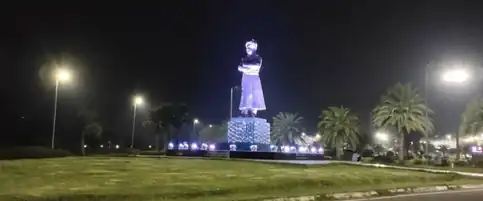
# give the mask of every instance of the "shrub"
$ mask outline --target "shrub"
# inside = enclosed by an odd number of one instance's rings
[[[478,168],[483,168],[483,161],[479,160],[481,161],[478,161],[473,165]]]
[[[394,152],[390,151],[389,150],[386,154],[386,156],[390,157],[394,157],[395,156]]]
[[[37,158],[46,158],[63,157],[70,156],[74,155],[71,152],[59,149],[54,150],[50,148],[37,146],[30,146],[28,147],[4,147],[0,148],[0,160],[13,159]]]
[[[419,165],[423,164],[423,159],[418,159],[420,158],[416,159],[413,159],[413,164],[415,165]]]
[[[460,160],[456,161],[455,160],[454,165],[457,166],[462,167],[467,166],[467,162]]]
[[[376,158],[375,156],[371,162],[374,163],[378,163],[389,164],[394,163],[394,161],[392,157],[386,156],[376,156]]]
[[[361,160],[361,162],[367,163],[371,163],[374,159],[373,157],[362,157]]]

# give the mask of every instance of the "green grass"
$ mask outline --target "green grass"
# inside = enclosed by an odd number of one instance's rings
[[[8,161],[0,161],[0,201],[18,200],[39,201],[61,200],[66,201],[117,201],[208,200],[212,201],[231,200],[256,200],[280,196],[313,195],[320,193],[352,191],[433,185],[450,184],[483,183],[481,180],[470,179],[450,174],[430,174],[421,172],[371,168],[345,165],[306,166],[258,163],[254,162],[221,160],[186,159],[122,158],[69,157],[54,159],[32,159]]]

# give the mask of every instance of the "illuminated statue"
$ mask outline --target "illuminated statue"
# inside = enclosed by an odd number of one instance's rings
[[[266,109],[262,87],[261,82],[259,75],[261,69],[262,63],[262,58],[256,54],[258,44],[257,44],[255,40],[252,40],[245,43],[247,56],[243,57],[239,66],[238,65],[238,70],[243,73],[242,80],[241,89],[242,91],[240,104],[239,108],[244,116],[251,115],[256,117],[257,111],[264,110]]]

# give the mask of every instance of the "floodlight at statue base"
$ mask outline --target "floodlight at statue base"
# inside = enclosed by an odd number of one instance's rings
[[[228,143],[250,145],[250,144],[263,145],[270,145],[270,125],[266,119],[255,117],[234,117],[228,124],[228,133],[227,135],[228,139]]]

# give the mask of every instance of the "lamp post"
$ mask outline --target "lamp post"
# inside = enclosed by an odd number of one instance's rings
[[[134,139],[135,129],[135,125],[136,115],[137,105],[139,105],[143,103],[143,100],[141,96],[136,96],[134,97],[133,110],[133,114],[132,131],[131,148],[134,148]]]
[[[55,141],[56,123],[57,107],[58,95],[58,91],[60,82],[62,82],[69,81],[71,77],[70,72],[66,70],[61,68],[58,68],[55,73],[56,84],[55,89],[54,107],[53,116],[53,124],[52,135],[51,148],[54,149],[55,147]]]
[[[199,122],[199,120],[195,118],[193,121],[193,135],[196,135],[196,130],[195,132],[196,126],[196,124],[200,123]]]
[[[446,70],[442,73],[441,80],[447,83],[461,84],[465,82],[470,79],[470,76],[468,71],[462,67],[458,66],[458,67],[452,69]],[[426,108],[425,113],[426,119],[429,119],[428,114],[429,107],[428,106],[428,92],[429,76],[431,65],[428,65],[425,69],[425,80],[424,95]],[[455,139],[456,137],[457,159],[459,159],[460,150],[459,149],[459,132],[456,132]],[[427,141],[425,145],[426,150],[426,154],[429,155],[429,141]],[[426,133],[426,138],[429,138],[429,133]]]

